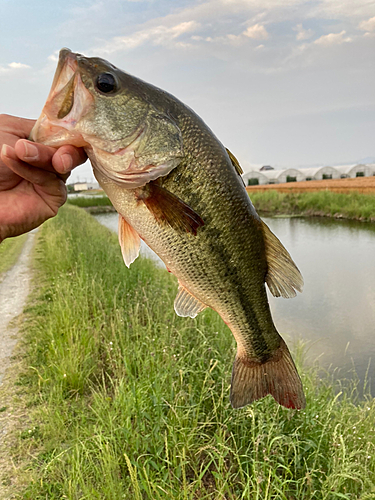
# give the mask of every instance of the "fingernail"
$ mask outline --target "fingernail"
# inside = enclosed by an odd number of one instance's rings
[[[68,154],[63,154],[61,157],[62,164],[63,168],[63,172],[67,172],[71,170],[73,166],[73,162],[72,157]]]
[[[9,146],[5,144],[3,144],[1,151],[1,152],[4,156],[9,157],[11,156],[12,148]]]
[[[24,158],[28,160],[37,160],[39,156],[39,153],[37,148],[35,145],[25,142],[23,142],[24,147],[25,149]]]

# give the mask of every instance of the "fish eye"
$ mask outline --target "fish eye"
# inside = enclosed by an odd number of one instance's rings
[[[96,86],[98,90],[104,93],[108,93],[112,92],[117,89],[116,88],[116,81],[114,76],[110,73],[103,73],[98,76],[98,77],[96,81]]]

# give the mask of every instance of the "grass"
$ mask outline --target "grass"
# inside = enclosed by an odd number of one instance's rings
[[[249,195],[257,211],[262,215],[271,215],[284,214],[309,216],[314,215],[321,215],[351,219],[370,220],[375,221],[375,196],[352,192],[348,194],[335,193],[327,190],[321,191],[302,193],[281,193],[271,189],[260,192],[250,192]]]
[[[67,203],[74,206],[83,207],[88,207],[99,206],[97,207],[106,206],[112,206],[112,204],[108,197],[104,195],[97,195],[88,197],[80,196],[72,198],[73,197],[68,197]]]
[[[335,386],[328,376],[321,380],[316,370],[301,366],[301,351],[296,351],[307,399],[307,408],[302,411],[287,411],[268,397],[242,410],[233,410],[229,403],[230,375],[235,346],[231,333],[218,316],[209,309],[194,319],[176,317],[173,310],[173,302],[177,289],[176,280],[164,270],[155,267],[151,261],[139,258],[128,270],[123,264],[116,236],[76,207],[65,207],[39,231],[35,257],[37,277],[24,328],[27,367],[17,382],[28,394],[28,423],[21,429],[13,459],[20,468],[26,455],[30,458],[23,472],[24,489],[17,498],[27,499],[112,500],[212,499],[297,500],[369,499],[375,497],[375,403],[370,397],[354,402],[355,386],[346,389]]]
[[[16,262],[21,252],[27,237],[26,235],[22,235],[17,237],[5,239],[0,246],[0,276],[12,267]]]

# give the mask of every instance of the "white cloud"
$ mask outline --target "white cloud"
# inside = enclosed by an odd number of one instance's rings
[[[57,50],[52,54],[47,57],[48,60],[54,62],[54,63],[58,62],[59,58],[59,50]]]
[[[368,32],[372,32],[375,31],[375,16],[366,21],[362,21],[359,25],[359,27],[360,29]]]
[[[200,24],[194,21],[186,21],[170,27],[164,25],[160,25],[151,28],[138,31],[129,36],[123,37],[116,37],[111,40],[111,42],[95,51],[99,54],[109,54],[117,51],[118,50],[128,50],[136,48],[148,42],[152,43],[154,45],[167,45],[176,40],[182,35],[187,33],[196,31],[199,28]],[[180,41],[179,46],[183,45]]]
[[[13,62],[11,63],[10,63],[6,66],[0,66],[0,73],[6,73],[10,72],[14,70],[23,69],[27,69],[31,68],[30,66],[22,63]]]
[[[339,33],[331,33],[327,35],[322,36],[318,39],[314,41],[315,44],[325,46],[335,45],[339,45],[346,42],[351,42],[352,40],[353,39],[349,37],[345,37],[346,32],[347,31],[343,30]]]
[[[243,32],[243,35],[249,38],[259,40],[264,40],[268,38],[269,36],[268,32],[266,30],[263,25],[257,24],[254,25],[249,27]]]
[[[14,69],[30,68],[30,66],[22,63],[13,62],[8,64],[9,68]]]
[[[302,24],[299,24],[292,30],[297,31],[296,40],[301,41],[301,40],[305,40],[311,38],[314,32],[310,29],[306,30],[303,28]]]

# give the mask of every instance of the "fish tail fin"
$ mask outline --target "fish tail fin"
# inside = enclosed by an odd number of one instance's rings
[[[231,392],[230,400],[233,408],[240,408],[269,394],[280,404],[288,408],[300,409],[305,407],[305,398],[301,381],[288,348],[282,338],[280,346],[273,356],[263,363],[257,360],[251,359],[244,353],[237,352],[232,371]]]

